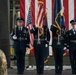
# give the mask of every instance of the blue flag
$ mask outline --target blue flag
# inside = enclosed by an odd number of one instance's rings
[[[53,20],[53,26],[59,29],[60,31],[63,27],[65,31],[63,31],[63,33],[65,33],[66,29],[65,29],[65,22],[64,22],[64,12],[63,12],[63,6],[62,5],[64,5],[61,3],[61,0],[55,0],[55,4],[54,4],[54,20]],[[65,55],[66,54],[66,50],[63,50],[63,55]],[[59,36],[60,34],[58,34]],[[62,32],[62,31],[61,32]]]
[[[55,0],[54,9],[54,16],[53,25],[60,30],[61,28],[65,26],[64,22],[64,18],[63,11],[62,12],[63,8],[61,1],[62,0]]]

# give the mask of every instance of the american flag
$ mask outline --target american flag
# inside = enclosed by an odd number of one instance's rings
[[[37,20],[35,21],[37,21],[36,24],[37,25],[43,27],[43,23],[44,11],[44,0],[38,0],[37,3],[38,1],[37,6],[38,4],[37,11],[38,9],[37,14]]]
[[[30,6],[28,14],[27,19],[26,27],[28,28],[30,36],[30,47],[32,47],[34,38],[33,34],[30,33],[30,29],[32,28],[32,19],[31,12],[31,8]]]
[[[29,10],[30,4],[31,2],[31,6],[32,20],[32,24],[35,25],[37,21],[37,17],[38,7],[37,9],[38,5],[38,0],[20,0],[20,16],[24,18],[25,20],[25,27],[26,25],[28,12]],[[64,10],[65,21],[65,25],[67,30],[70,29],[71,29],[70,20],[72,19],[76,19],[76,0],[60,0],[63,2]],[[52,21],[53,23],[54,10],[54,6],[55,0],[44,0],[44,6],[45,9],[47,13],[48,27],[51,28],[49,27],[53,24]],[[51,56],[53,52],[52,53],[52,49],[50,45],[49,47],[49,51]],[[50,44],[51,46],[52,40],[52,39],[51,37]],[[50,32],[51,36],[52,36],[51,30]],[[43,0],[42,0],[42,1],[43,1]]]
[[[32,17],[31,8],[31,4],[30,4],[27,16],[27,20],[25,24],[26,24],[25,27],[27,27],[29,31],[30,37],[30,46],[29,44],[30,48],[26,51],[26,53],[31,52],[32,49],[33,51],[33,42],[34,38],[33,34],[30,33],[30,29],[31,29],[33,25],[32,22]]]
[[[31,12],[31,8],[30,6],[27,18],[27,21],[26,26],[32,25],[32,19]]]

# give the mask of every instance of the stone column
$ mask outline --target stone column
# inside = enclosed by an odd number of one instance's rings
[[[10,4],[9,0],[0,0],[0,49],[4,51],[5,54],[7,59],[8,67],[10,67],[10,49],[9,36],[10,29],[8,28],[10,28],[9,23],[10,25],[9,20],[10,16],[9,18],[10,15],[9,13],[10,13],[9,9],[10,10],[9,2]]]

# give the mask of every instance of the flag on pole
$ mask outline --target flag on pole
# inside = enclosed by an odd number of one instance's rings
[[[64,22],[64,18],[62,6],[61,0],[55,0],[54,9],[54,15],[53,26],[59,29],[60,31],[62,27],[65,26]],[[58,33],[58,35],[59,35],[59,34]]]
[[[29,47],[30,47],[27,51],[26,49],[26,53],[29,53],[34,54],[33,42],[34,38],[33,34],[30,33],[30,29],[31,29],[33,25],[32,18],[32,14],[31,9],[32,11],[31,4],[31,0],[29,2],[28,10],[27,8],[28,12],[27,10],[27,17],[25,21],[26,22],[24,26],[27,27],[30,35],[30,43]],[[22,9],[21,7],[21,14],[22,12],[21,16],[24,17],[25,14],[24,13],[24,8],[22,11],[23,5],[21,4]],[[21,1],[22,4],[25,0],[22,1],[22,0]],[[24,19],[25,19],[26,18],[24,18]]]
[[[33,25],[32,24],[32,18],[31,11],[31,7],[29,7],[29,12],[28,13],[26,26],[28,28],[30,36],[30,50],[32,50],[34,49],[33,46],[34,37],[33,34],[30,33],[30,29],[31,30]],[[31,52],[32,51],[30,51],[30,52]],[[34,52],[35,51],[33,51],[33,52]]]
[[[38,1],[37,6],[38,4],[38,10],[37,14],[36,25],[42,27],[43,27],[43,23],[44,11],[44,0],[38,0],[37,3]]]
[[[31,9],[32,15],[32,24],[35,25],[36,25],[37,21],[38,5],[37,2],[38,4],[38,0],[31,0],[33,1],[29,0],[20,0],[20,15],[23,19],[24,18],[25,21],[24,26],[26,26],[27,21],[27,17],[30,5],[30,1],[31,3],[31,8],[32,10]],[[76,19],[76,0],[61,0],[63,3],[64,9],[65,23],[66,29],[68,30],[72,28],[70,24],[70,20],[72,19]],[[54,19],[54,15],[53,17],[54,13],[54,6],[55,0],[44,0],[46,2],[44,2],[45,6],[45,9],[47,13],[48,17],[47,22],[48,22],[48,26],[50,29],[50,27],[53,23],[52,22]],[[49,49],[50,55],[53,55],[52,49],[51,46],[50,47],[49,45]],[[50,46],[51,45],[52,41],[52,37],[51,37],[50,42]],[[50,32],[51,35],[52,36],[52,33]],[[40,1],[44,1],[42,0],[40,0]]]
[[[65,23],[64,10],[63,1],[61,0],[55,0],[54,9],[54,15],[53,26],[59,29],[60,33],[61,31],[61,29],[64,28],[65,30],[66,25],[65,27]],[[67,54],[67,49],[63,49],[63,56],[66,56]],[[61,36],[61,34],[57,33],[58,36]]]

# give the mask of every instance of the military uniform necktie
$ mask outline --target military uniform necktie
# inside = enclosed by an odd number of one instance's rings
[[[74,29],[73,33],[76,34],[76,31]]]
[[[19,28],[20,32],[22,30],[20,26]]]

